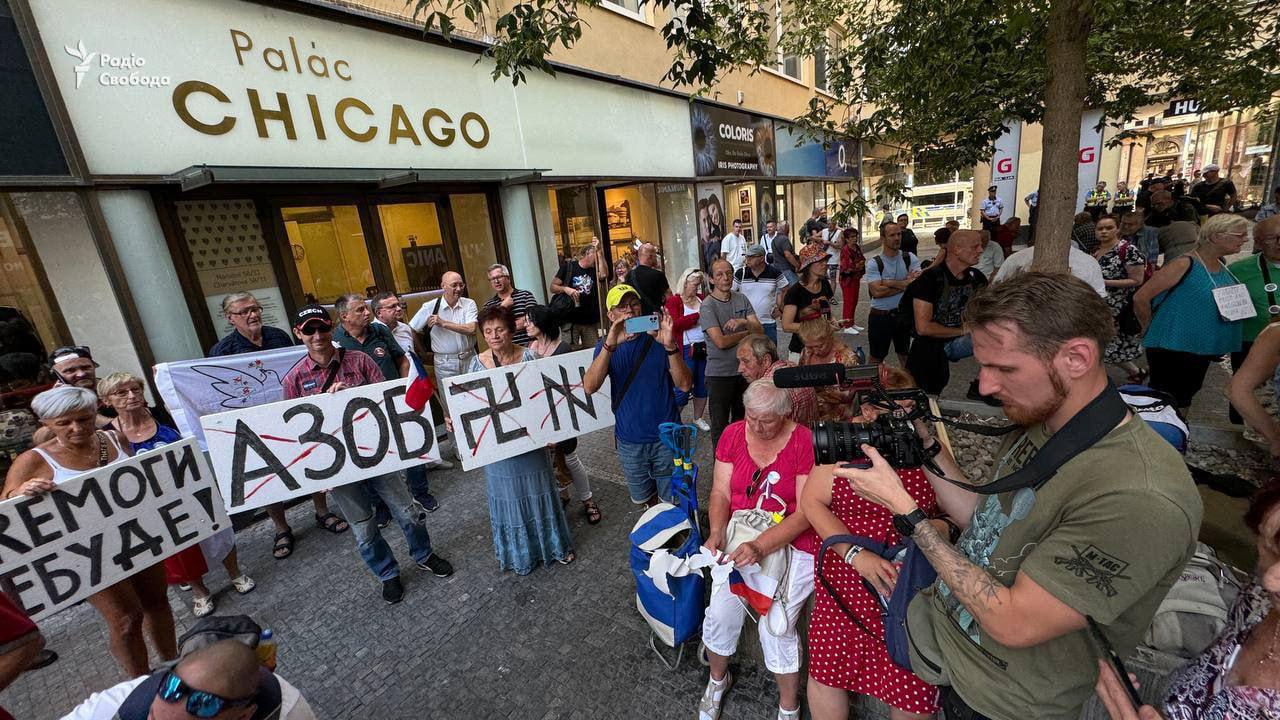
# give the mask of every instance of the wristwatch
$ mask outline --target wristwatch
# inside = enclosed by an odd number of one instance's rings
[[[942,451],[943,447],[941,442],[934,437],[932,444],[923,448],[925,453],[928,458],[934,458]]]
[[[916,526],[920,523],[928,519],[923,510],[917,507],[916,509],[905,515],[893,514],[892,521],[895,529],[904,537],[911,537],[914,533]]]

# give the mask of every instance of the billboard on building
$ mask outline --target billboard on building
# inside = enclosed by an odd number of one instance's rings
[[[771,176],[776,174],[776,162],[773,121],[767,118],[700,103],[692,103],[690,112],[695,173],[699,176]]]
[[[781,177],[798,177],[815,178],[819,177],[856,179],[860,177],[861,160],[860,143],[852,139],[830,140],[826,143],[810,138],[803,138],[803,133],[793,126],[776,122],[777,174]]]
[[[1013,120],[1009,122],[1009,130],[996,140],[992,161],[992,183],[997,189],[997,196],[1005,201],[1000,221],[1007,221],[1015,213],[1017,206],[1017,180],[1022,122]]]

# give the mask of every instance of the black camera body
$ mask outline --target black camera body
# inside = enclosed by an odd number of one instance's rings
[[[928,456],[911,419],[883,413],[870,423],[840,422],[818,422],[812,426],[814,454],[816,464],[830,464],[862,461],[868,458],[860,447],[864,444],[874,447],[893,468],[910,468],[923,466]]]
[[[885,390],[880,382],[878,365],[846,366],[837,363],[775,370],[774,380],[777,387],[803,387],[836,385],[857,391],[854,402],[859,405],[869,402],[887,411],[868,423],[820,421],[812,426],[815,463],[826,464],[866,461],[867,457],[860,448],[864,444],[872,446],[895,468],[911,468],[931,465],[931,454],[926,451],[914,425],[915,418],[929,418],[929,397],[921,390]],[[899,401],[913,401],[914,407],[909,410]]]

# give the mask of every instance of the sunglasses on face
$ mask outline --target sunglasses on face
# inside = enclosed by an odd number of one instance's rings
[[[228,707],[242,707],[253,703],[253,697],[236,699],[228,699],[212,693],[192,688],[170,670],[164,676],[157,691],[157,697],[169,703],[176,703],[186,699],[186,712],[196,718],[213,718]]]
[[[332,332],[332,325],[320,323],[310,323],[299,329],[304,336],[311,336],[317,332],[324,333]]]

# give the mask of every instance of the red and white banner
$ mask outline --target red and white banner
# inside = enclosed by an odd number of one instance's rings
[[[1102,130],[1097,127],[1102,118],[1102,110],[1085,110],[1082,114],[1078,154],[1077,177],[1077,201],[1075,205],[1076,213],[1083,209],[1086,197],[1099,180],[1100,166],[1102,151]]]
[[[997,196],[1004,201],[1004,208],[1001,214],[1001,222],[1006,221],[1014,215],[1018,206],[1017,189],[1017,179],[1019,162],[1021,127],[1021,121],[1011,120],[1008,124],[1008,131],[997,139],[991,164],[992,168],[992,177],[991,184],[997,187]]]

